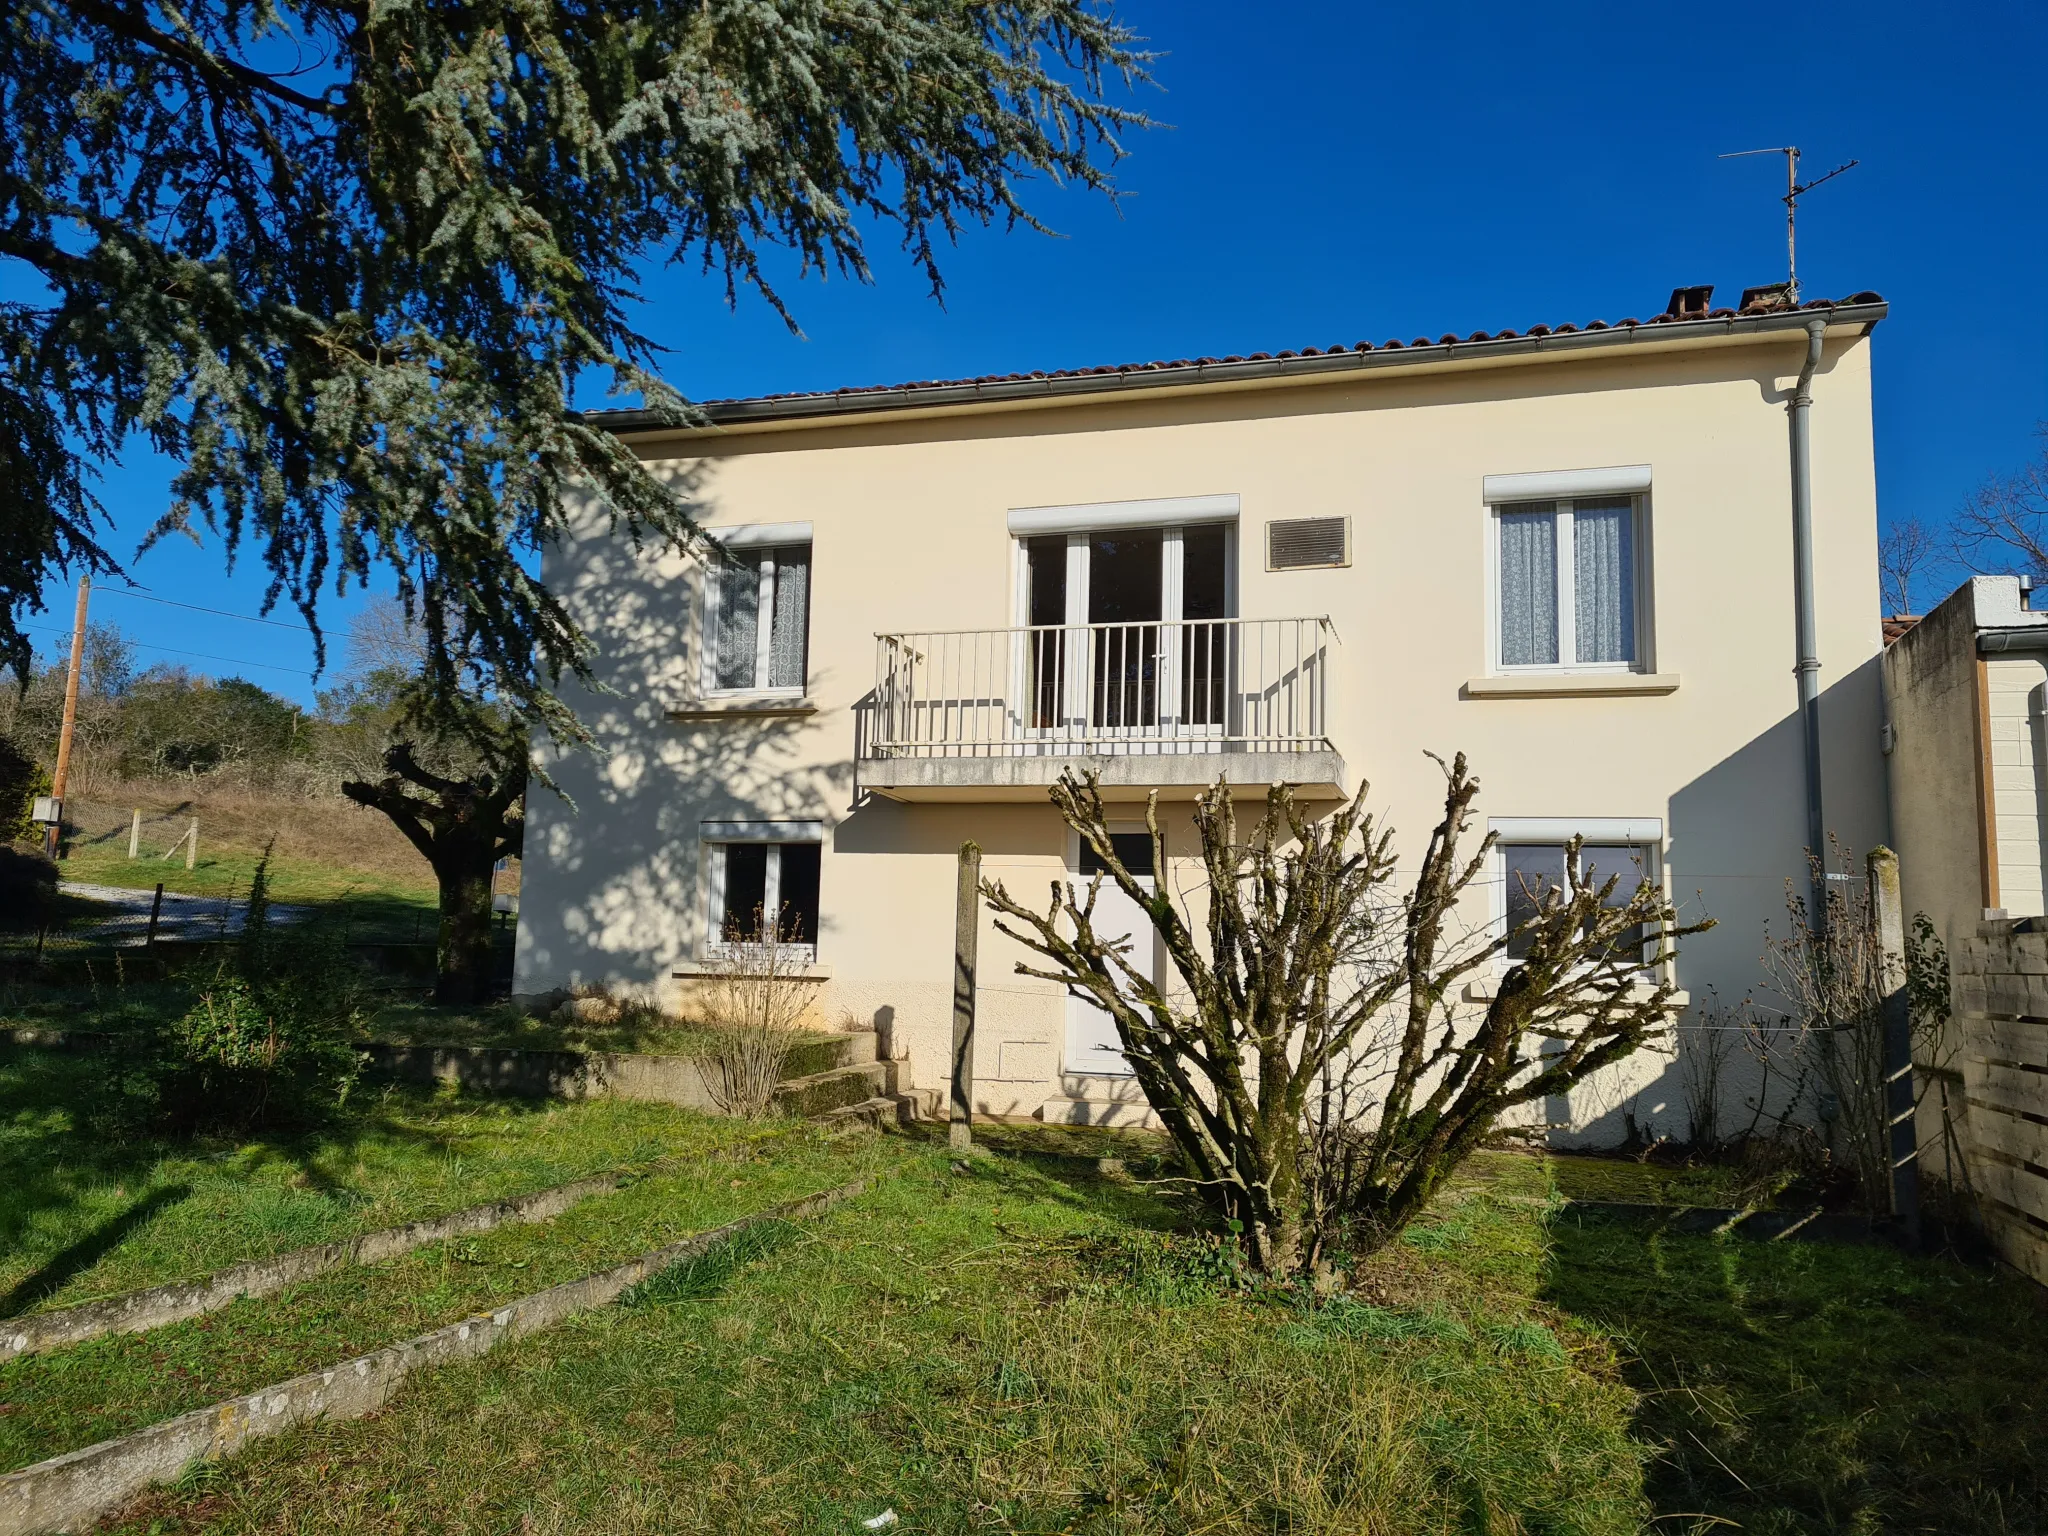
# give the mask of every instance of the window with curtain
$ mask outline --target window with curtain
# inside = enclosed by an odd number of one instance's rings
[[[708,622],[711,686],[718,690],[801,690],[806,684],[809,586],[812,553],[809,544],[738,550],[712,569]]]
[[[1632,497],[1508,504],[1496,510],[1499,666],[1631,669],[1639,662],[1637,508]]]

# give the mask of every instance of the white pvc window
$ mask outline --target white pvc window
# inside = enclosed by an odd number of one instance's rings
[[[809,543],[737,549],[710,561],[706,587],[706,690],[714,693],[767,692],[801,693],[806,684],[811,558]]]
[[[821,846],[817,841],[775,842],[751,840],[705,843],[708,861],[707,952],[714,956],[747,952],[772,942],[788,957],[809,963],[816,960],[820,915]]]
[[[1503,671],[1531,669],[1607,671],[1638,671],[1643,660],[1641,507],[1634,495],[1503,503],[1493,510],[1493,539],[1495,663]]]

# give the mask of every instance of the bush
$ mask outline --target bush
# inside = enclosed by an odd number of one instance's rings
[[[9,737],[0,736],[0,844],[33,838],[40,830],[30,818],[34,798],[51,793],[50,776]]]
[[[135,1037],[110,1077],[106,1119],[112,1129],[148,1129],[178,1133],[298,1128],[320,1123],[342,1110],[363,1063],[352,1042],[366,1011],[363,973],[348,954],[338,931],[327,927],[270,928],[264,866],[260,864],[252,886],[244,933],[233,958],[220,966],[188,1013],[152,1034]]]
[[[34,930],[53,912],[56,906],[58,874],[55,864],[40,854],[27,852],[0,844],[0,929]]]

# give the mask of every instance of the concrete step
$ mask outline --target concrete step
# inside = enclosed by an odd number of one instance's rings
[[[815,1117],[822,1124],[839,1127],[904,1125],[937,1118],[931,1095],[900,1091],[876,1095],[858,1102],[839,1106]]]
[[[774,1107],[778,1112],[809,1118],[882,1094],[891,1094],[895,1091],[896,1063],[868,1061],[852,1063],[788,1080],[779,1085],[774,1098]]]

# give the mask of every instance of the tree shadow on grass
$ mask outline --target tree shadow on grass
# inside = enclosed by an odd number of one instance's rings
[[[0,1189],[0,1254],[14,1255],[17,1262],[0,1264],[0,1277],[18,1274],[16,1263],[33,1263],[0,1300],[0,1316],[33,1304],[88,1271],[193,1191],[178,1174],[178,1165],[250,1170],[271,1159],[289,1168],[295,1186],[341,1201],[368,1197],[343,1175],[370,1143],[401,1144],[429,1155],[459,1153],[463,1132],[457,1125],[438,1126],[432,1113],[437,1095],[405,1090],[363,1096],[329,1124],[308,1130],[239,1133],[223,1138],[107,1134],[94,1126],[92,1112],[100,1092],[105,1060],[95,1052],[65,1053],[26,1047],[0,1047],[0,1160],[8,1174]],[[128,1188],[146,1192],[117,1214],[103,1215],[109,1196]],[[31,1251],[37,1234],[63,1247],[44,1256]],[[544,1113],[547,1102],[502,1107]]]
[[[190,1185],[176,1184],[152,1189],[124,1211],[58,1252],[0,1297],[0,1318],[11,1318],[61,1287],[74,1276],[83,1273],[164,1210],[190,1196]]]
[[[1640,1221],[1593,1216],[1567,1208],[1551,1225],[1551,1269],[1543,1296],[1614,1339],[1622,1370],[1639,1395],[1637,1435],[1661,1451],[1646,1471],[1646,1489],[1668,1530],[1719,1520],[1753,1533],[1939,1530],[1964,1536],[2011,1536],[2048,1530],[2048,1291],[2013,1275],[1876,1248],[1679,1235]]]

